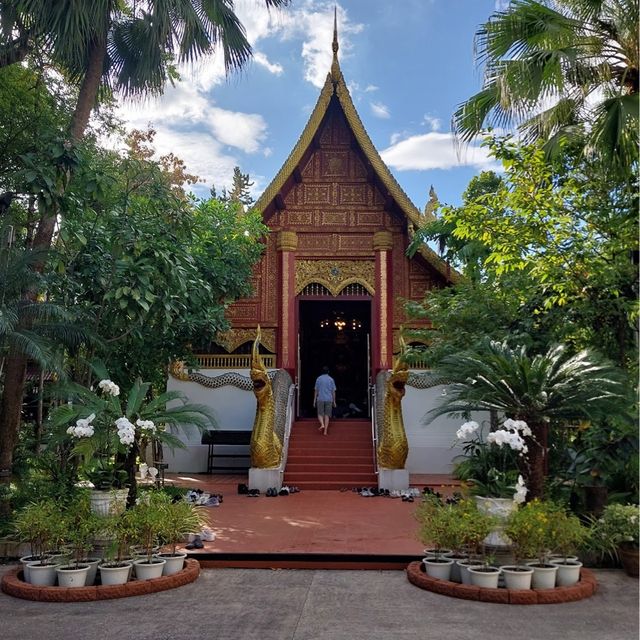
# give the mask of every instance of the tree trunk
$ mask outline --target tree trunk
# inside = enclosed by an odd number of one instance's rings
[[[94,108],[103,72],[107,49],[106,34],[99,34],[90,46],[86,72],[81,85],[77,103],[72,119],[70,131],[71,142],[76,143],[82,139],[89,120],[91,112]]]
[[[544,484],[546,473],[547,447],[547,432],[548,428],[546,424],[534,424],[528,423],[533,435],[525,438],[525,443],[528,448],[528,452],[520,464],[520,470],[525,482],[526,487],[528,488],[527,501],[537,498],[543,498]]]
[[[22,400],[26,377],[26,359],[13,351],[6,359],[5,380],[5,385],[0,406],[0,484],[10,484],[13,459],[13,452],[18,440],[22,404]],[[0,505],[0,516],[6,516],[10,508],[8,502],[2,501]],[[12,389],[18,389],[22,392],[18,396],[8,391]]]

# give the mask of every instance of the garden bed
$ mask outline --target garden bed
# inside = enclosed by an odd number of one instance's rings
[[[556,587],[552,589],[524,590],[519,590],[500,588],[493,589],[461,584],[434,578],[426,574],[423,563],[419,560],[409,564],[407,568],[407,576],[410,582],[418,587],[435,593],[463,599],[506,604],[556,604],[581,600],[590,597],[596,592],[597,582],[594,575],[590,570],[582,568],[579,582],[573,586],[565,587]]]
[[[54,586],[50,587],[44,587],[30,584],[24,581],[22,567],[17,567],[8,571],[4,576],[0,585],[3,592],[15,597],[40,602],[79,602],[121,598],[148,594],[176,588],[195,581],[198,577],[200,572],[200,565],[196,559],[186,559],[184,567],[181,571],[172,575],[146,580],[132,580],[122,585],[98,585],[82,587],[68,588]]]

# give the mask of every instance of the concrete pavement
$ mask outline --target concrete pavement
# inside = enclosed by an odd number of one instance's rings
[[[409,583],[403,571],[364,571],[207,569],[196,582],[175,590],[118,600],[78,603],[39,603],[15,599],[0,592],[0,639],[5,640],[300,640],[515,640],[636,640],[638,636],[638,580],[628,577],[621,570],[595,570],[600,589],[594,597],[575,603],[528,606],[490,604],[453,599],[419,589]],[[8,568],[1,565],[0,576]]]

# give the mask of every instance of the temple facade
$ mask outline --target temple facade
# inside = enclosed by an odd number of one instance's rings
[[[411,260],[405,255],[412,231],[428,217],[414,206],[385,165],[371,141],[355,109],[338,62],[336,36],[332,66],[309,121],[289,157],[256,204],[270,232],[266,242],[266,250],[253,278],[254,296],[231,305],[227,315],[233,328],[220,341],[232,352],[245,351],[259,324],[262,330],[264,352],[273,356],[272,366],[287,369],[300,388],[299,414],[306,415],[313,384],[323,365],[329,366],[346,401],[360,403],[366,401],[367,387],[379,371],[391,367],[393,353],[398,351],[400,328],[410,322],[403,309],[405,300],[421,301],[430,288],[446,286],[455,277],[447,265],[427,247]]]
[[[288,158],[255,205],[269,230],[263,256],[253,273],[253,296],[236,302],[226,312],[232,328],[217,338],[207,354],[200,355],[200,379],[207,369],[217,369],[211,380],[222,373],[248,374],[251,347],[259,325],[261,330],[260,352],[268,369],[285,369],[296,386],[295,419],[311,418],[314,382],[324,366],[328,366],[338,388],[336,413],[371,419],[374,411],[371,391],[380,373],[392,368],[394,355],[399,352],[401,327],[429,325],[406,317],[405,301],[422,301],[429,290],[446,286],[457,279],[457,274],[426,245],[410,260],[405,253],[415,229],[433,217],[427,205],[423,213],[411,202],[375,149],[356,111],[339,64],[337,34],[334,29],[332,65],[309,120]],[[422,416],[441,392],[434,384],[422,385],[420,390],[409,388],[405,402],[411,429],[416,433],[409,459],[415,471],[442,473],[450,470],[451,452],[444,463],[428,469],[423,450],[430,447],[433,459],[452,447],[452,425],[431,429],[437,440],[435,450],[425,439]],[[168,386],[186,391],[191,400],[211,405],[226,429],[250,429],[256,405],[234,386],[212,397],[216,385],[177,371]]]

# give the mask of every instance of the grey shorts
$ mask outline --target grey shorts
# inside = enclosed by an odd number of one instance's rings
[[[332,410],[333,402],[331,401],[317,401],[317,416],[332,416]]]

